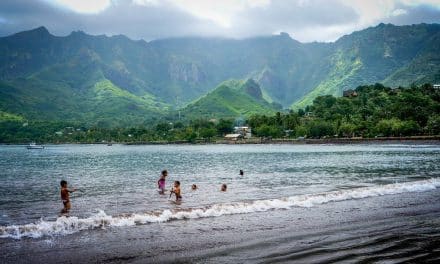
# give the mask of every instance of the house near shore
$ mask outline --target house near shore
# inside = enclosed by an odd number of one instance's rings
[[[237,141],[243,138],[243,135],[241,134],[235,133],[237,134],[229,134],[225,135],[224,139],[225,138],[228,141]]]
[[[285,136],[285,137],[289,137],[293,134],[294,130],[293,130],[287,129],[289,130],[284,130]]]
[[[433,87],[435,89],[440,89],[440,84],[434,84]]]
[[[402,88],[398,87],[396,88],[392,88],[390,92],[390,94],[392,94],[396,95],[401,93],[402,92]]]
[[[251,138],[252,136],[252,131],[250,127],[246,126],[240,126],[238,127],[234,127],[234,134],[238,134],[242,135],[243,138]]]
[[[347,90],[343,91],[343,97],[357,97],[358,95],[356,91],[352,89]]]

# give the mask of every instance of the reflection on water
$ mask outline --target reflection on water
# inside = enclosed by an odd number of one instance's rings
[[[218,145],[190,146],[131,146],[115,145],[111,147],[104,145],[55,145],[42,150],[31,151],[21,146],[0,146],[0,225],[31,223],[42,218],[48,220],[56,218],[61,206],[59,195],[59,180],[66,179],[71,187],[76,187],[81,190],[72,195],[72,216],[87,217],[101,210],[110,215],[160,210],[175,207],[168,200],[168,195],[158,195],[156,183],[162,169],[168,169],[167,186],[168,190],[175,179],[182,183],[183,207],[200,207],[225,202],[236,202],[252,200],[276,198],[338,190],[436,178],[440,175],[440,146],[370,145],[250,145],[240,146]],[[228,183],[228,193],[219,192],[222,183]],[[189,190],[193,182],[200,188],[196,191]],[[239,169],[244,169],[244,176],[239,176]]]

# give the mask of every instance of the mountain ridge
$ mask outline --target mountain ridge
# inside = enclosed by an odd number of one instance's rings
[[[69,94],[73,104],[82,105],[86,102],[98,102],[86,97],[98,83],[105,83],[119,91],[128,91],[121,104],[136,105],[144,111],[131,113],[130,107],[122,107],[120,118],[135,116],[136,122],[145,122],[150,118],[166,115],[170,110],[182,108],[211,92],[223,82],[230,79],[246,80],[253,79],[258,83],[262,97],[269,102],[281,103],[283,107],[302,108],[310,104],[316,96],[325,94],[340,95],[343,90],[355,88],[360,85],[382,82],[389,86],[408,86],[412,83],[440,82],[439,44],[440,24],[423,24],[404,26],[396,26],[389,24],[380,24],[344,36],[332,43],[302,43],[285,34],[238,39],[193,37],[163,39],[150,41],[132,40],[123,35],[108,36],[104,35],[93,36],[81,31],[74,31],[66,36],[54,36],[44,26],[0,38],[0,82],[9,89],[1,92],[5,95],[0,100],[0,111],[25,117],[49,116],[62,119],[68,116],[92,122],[102,119],[110,121],[114,118],[111,107],[97,114],[83,114],[80,110],[94,111],[94,105],[68,108],[59,107],[69,103],[62,100],[63,95]],[[35,100],[51,108],[58,109],[59,114],[32,107]],[[10,106],[15,102],[21,102],[22,110]],[[47,95],[49,90],[60,95]]]
[[[190,117],[191,119],[200,118],[224,118],[249,117],[254,114],[265,113],[274,113],[277,111],[281,110],[281,107],[275,104],[267,102],[263,97],[260,86],[252,79],[245,80],[229,80],[224,82],[219,85],[212,91],[191,103],[181,110],[184,117]]]

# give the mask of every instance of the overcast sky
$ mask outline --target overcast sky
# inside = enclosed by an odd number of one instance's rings
[[[80,30],[95,35],[101,34],[112,35],[123,34],[133,39],[142,39],[149,40],[161,38],[185,36],[217,36],[237,38],[276,34],[286,31],[293,38],[302,42],[321,41],[333,41],[345,34],[384,22],[398,25],[423,23],[440,23],[440,0],[272,0],[0,0],[0,36],[5,36],[16,32],[44,26],[54,35],[67,35],[72,31]]]

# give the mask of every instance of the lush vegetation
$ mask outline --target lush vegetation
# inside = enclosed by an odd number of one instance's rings
[[[403,26],[397,27],[390,24],[381,24],[376,27],[370,28],[350,34],[341,38],[334,43],[334,51],[326,59],[330,69],[325,77],[321,79],[319,84],[302,98],[291,105],[295,108],[303,108],[311,104],[316,96],[330,94],[336,96],[341,95],[343,90],[351,89],[360,85],[379,82],[391,87],[408,86],[412,84],[435,83],[440,82],[440,47],[438,43],[440,39],[439,25],[433,25]]]
[[[337,98],[331,95],[317,97],[312,104],[304,109],[300,109],[296,112],[292,111],[287,114],[278,113],[274,116],[258,115],[252,116],[247,123],[252,127],[255,135],[260,136],[283,137],[281,136],[318,138],[327,137],[379,137],[425,135],[440,135],[440,89],[435,89],[429,84],[407,88],[392,89],[379,84],[368,86],[360,86],[353,92],[352,96]]]
[[[429,84],[407,88],[400,88],[392,89],[379,84],[368,86],[360,86],[352,92],[350,96],[337,98],[330,95],[317,97],[311,105],[297,111],[292,110],[287,113],[277,112],[269,115],[259,114],[250,116],[247,120],[219,119],[210,119],[204,118],[189,120],[181,120],[157,121],[134,127],[124,127],[112,128],[75,123],[39,121],[27,121],[21,117],[1,112],[0,129],[0,143],[25,143],[30,141],[59,143],[68,142],[94,143],[99,142],[201,142],[208,142],[220,138],[233,131],[233,126],[246,124],[252,127],[254,136],[279,138],[284,137],[296,138],[301,137],[313,138],[334,137],[380,137],[424,135],[440,135],[440,89],[435,89]],[[247,92],[258,92],[253,85]]]
[[[391,87],[440,82],[440,24],[399,26],[381,24],[346,36],[333,43],[299,43],[286,34],[237,40],[212,38],[182,38],[158,40],[148,42],[131,40],[123,36],[92,36],[78,31],[64,37],[54,37],[43,27],[0,38],[0,111],[32,120],[71,122],[80,122],[90,127],[94,125],[101,127],[132,126],[150,123],[153,118],[162,118],[179,109],[188,118],[213,118],[245,116],[261,113],[271,114],[277,108],[268,104],[274,102],[297,109],[311,105],[315,97],[326,94],[338,96],[345,90],[359,85],[382,82]],[[230,85],[220,89],[216,87],[225,80],[253,78],[261,89],[262,99]]]
[[[281,109],[283,107],[275,103],[269,103],[264,99],[259,85],[252,79],[249,79],[245,81],[239,81],[233,80],[227,81],[218,86],[215,90],[204,96],[195,102],[190,104],[181,111],[183,117],[187,119],[202,118],[223,118],[248,117],[254,114],[269,113],[273,114]]]
[[[8,120],[0,121],[0,143],[27,143],[31,142],[46,143],[106,143],[111,142],[130,143],[153,142],[188,142],[193,143],[197,141],[207,142],[231,132],[234,124],[233,120],[225,119],[210,121],[201,119],[190,121],[185,123],[179,122],[158,122],[146,125],[133,127],[128,127],[110,128],[93,126],[88,128],[85,124],[75,123],[36,121],[23,122],[16,120]]]

